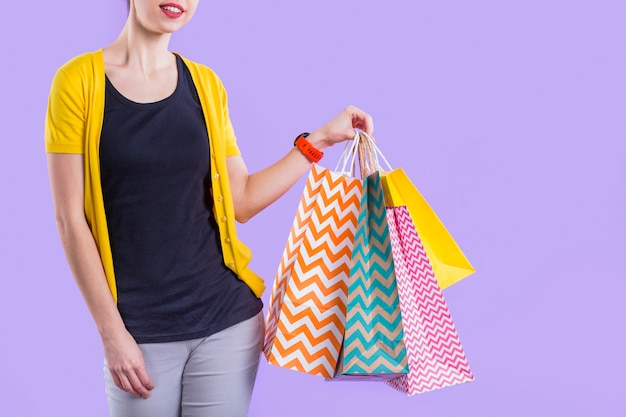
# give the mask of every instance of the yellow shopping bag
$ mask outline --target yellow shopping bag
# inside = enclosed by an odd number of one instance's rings
[[[436,214],[406,174],[402,168],[398,168],[384,174],[381,178],[384,192],[386,205],[394,207],[406,206],[414,223],[434,271],[435,276],[442,290],[475,272],[475,270]]]

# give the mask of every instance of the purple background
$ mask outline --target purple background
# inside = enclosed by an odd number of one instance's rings
[[[193,22],[174,37],[170,48],[216,69],[229,91],[231,115],[248,168],[254,172],[284,155],[296,134],[318,127],[351,102],[373,114],[377,141],[393,165],[403,167],[424,194],[476,268],[478,273],[444,292],[477,381],[409,398],[378,383],[326,383],[322,379],[271,366],[263,358],[249,416],[509,416],[624,416],[626,310],[623,303],[626,218],[625,117],[626,104],[625,3],[621,1],[456,1],[426,2],[389,0],[245,1],[202,1]],[[0,27],[3,43],[0,108],[4,151],[0,154],[2,294],[0,305],[0,416],[106,416],[101,351],[100,339],[67,267],[54,223],[43,144],[43,124],[50,82],[57,67],[73,56],[111,43],[125,20],[125,0],[60,2],[33,1],[18,4]],[[255,254],[253,265],[271,286],[304,182],[300,181],[284,198],[238,230]],[[323,165],[333,168],[339,154],[338,148],[328,152]]]

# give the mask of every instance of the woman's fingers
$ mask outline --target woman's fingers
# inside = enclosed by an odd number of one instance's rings
[[[144,370],[138,369],[120,370],[118,371],[110,370],[115,385],[122,390],[138,397],[150,398],[150,390],[154,388],[154,385]]]
[[[138,369],[136,374],[143,387],[148,390],[152,390],[154,388],[154,384],[148,375],[146,371],[145,367],[142,367]]]
[[[345,111],[347,112],[349,117],[350,117],[352,128],[360,129],[368,134],[372,134],[374,129],[374,125],[372,117],[367,113],[360,109],[352,105],[347,107]]]
[[[104,342],[106,362],[115,384],[119,388],[138,397],[148,398],[150,395],[150,390],[154,388],[154,385],[147,373],[145,363],[142,352],[133,338],[126,332],[122,332],[112,339],[108,339]]]
[[[125,391],[127,391],[124,387],[124,386],[117,373],[110,370],[111,375],[114,383],[117,387]]]
[[[116,386],[122,390],[135,396],[135,397],[139,397],[141,395],[136,391],[134,390],[132,384],[129,380],[126,374],[122,372],[116,372],[112,371],[111,373],[115,382]]]
[[[308,139],[316,147],[322,150],[327,147],[343,141],[353,139],[355,135],[355,129],[359,129],[371,135],[373,132],[374,126],[372,117],[367,113],[353,105],[349,105],[334,118],[318,130],[313,132]]]
[[[150,394],[149,390],[144,384],[138,375],[139,372],[142,372],[138,369],[133,369],[126,375],[131,386],[132,392],[134,394],[145,398],[149,398]]]

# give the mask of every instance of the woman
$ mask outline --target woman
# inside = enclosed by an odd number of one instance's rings
[[[111,416],[246,416],[257,369],[264,334],[261,297],[264,282],[246,266],[251,257],[247,248],[236,238],[235,221],[245,222],[284,194],[320,156],[325,148],[353,137],[355,128],[371,133],[374,127],[370,116],[352,105],[310,135],[298,135],[297,144],[272,166],[250,175],[238,150],[228,114],[226,94],[220,80],[210,69],[167,51],[170,37],[190,20],[200,0],[177,0],[177,4],[154,0],[129,0],[129,15],[120,35],[109,47],[74,58],[59,69],[52,84],[46,124],[46,147],[56,219],[69,265],[101,335],[105,359],[106,389]]]

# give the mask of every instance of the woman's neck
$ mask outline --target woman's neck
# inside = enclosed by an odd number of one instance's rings
[[[105,48],[109,63],[118,66],[129,67],[147,74],[153,73],[172,64],[172,55],[168,49],[171,33],[159,34],[151,33],[133,22],[130,18],[126,23],[118,38],[109,46]]]

